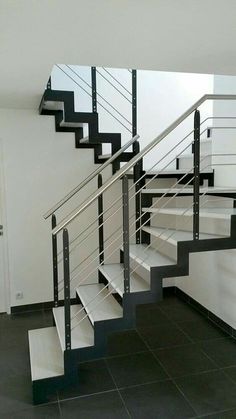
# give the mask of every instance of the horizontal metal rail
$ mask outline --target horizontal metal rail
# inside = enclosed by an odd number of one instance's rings
[[[96,191],[86,200],[80,205],[78,209],[73,212],[69,217],[67,217],[58,224],[57,227],[52,230],[53,235],[57,234],[67,226],[92,203],[103,193],[110,187],[119,179],[141,159],[166,137],[201,105],[208,100],[236,100],[236,95],[230,95],[206,94],[197,101],[168,127],[159,135],[144,148],[140,153],[135,156],[128,162]]]
[[[136,135],[129,141],[123,146],[113,155],[110,158],[94,171],[83,181],[56,204],[44,215],[45,220],[49,217],[57,210],[61,207],[70,199],[76,194],[92,180],[99,174],[109,165],[114,161],[128,148],[136,141],[139,139],[139,135]]]

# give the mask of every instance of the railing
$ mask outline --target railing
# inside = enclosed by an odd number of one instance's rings
[[[130,90],[123,85],[112,73],[112,71],[102,67],[100,70],[95,67],[91,67],[91,83],[88,82],[79,74],[78,69],[68,65],[61,66],[57,65],[55,66],[92,99],[92,112],[96,113],[98,104],[103,109],[115,120],[121,125],[127,129],[129,133],[132,133],[132,139],[127,142],[124,146],[113,155],[98,169],[92,173],[82,182],[44,214],[44,218],[46,219],[56,213],[56,211],[64,206],[74,196],[80,191],[92,180],[108,166],[117,160],[120,155],[131,146],[134,154],[139,154],[140,148],[138,141],[139,137],[137,134],[137,74],[136,70],[128,71],[131,72],[131,86]],[[101,77],[131,104],[131,122],[125,117],[123,112],[121,112],[99,92],[97,90],[97,74]],[[140,161],[134,168],[134,174],[136,180],[142,170],[142,162]],[[138,218],[140,214],[140,207],[137,193],[136,204],[136,217]],[[129,124],[129,128],[114,114],[114,111]],[[52,89],[52,84],[51,77],[50,77],[47,85],[47,89]],[[101,100],[107,104],[112,111],[105,107]],[[139,186],[137,181],[136,189],[138,193]],[[137,243],[140,239],[138,233],[137,235]],[[80,83],[81,81],[86,87],[86,88]],[[88,141],[89,143],[89,137],[87,137]],[[128,70],[122,70],[125,72]],[[105,73],[108,77],[104,75]]]
[[[113,155],[105,162],[94,171],[83,181],[76,187],[71,191],[57,203],[43,215],[46,220],[48,218],[79,192],[91,181],[104,171],[104,169],[114,162],[122,153],[132,145],[139,139],[139,135],[135,135],[134,137],[123,146]]]
[[[99,70],[95,67],[91,67],[91,83],[87,82],[84,77],[81,76],[77,70],[68,65],[61,66],[60,64],[55,66],[81,90],[89,97],[92,99],[92,111],[97,112],[98,105],[114,120],[133,136],[137,135],[137,111],[136,107],[137,103],[137,70],[131,70],[131,91],[126,88],[116,77],[112,76],[112,72],[103,67]],[[129,119],[110,101],[97,89],[97,75],[102,78],[123,98],[131,105],[131,118]],[[47,88],[51,89],[51,80],[50,78],[47,87]],[[104,76],[104,72],[109,74],[110,79]],[[116,87],[115,83],[119,85],[121,89]]]
[[[212,153],[202,156],[200,152],[200,138],[207,128],[200,131],[207,119],[201,122],[199,108],[206,100],[236,100],[236,95],[205,95],[200,99],[140,152],[136,155],[115,174],[103,184],[101,174],[99,174],[99,188],[75,210],[56,225],[55,215],[52,216],[53,224],[52,233],[55,259],[54,264],[54,295],[55,305],[58,304],[59,294],[64,291],[66,328],[65,337],[66,349],[71,350],[71,333],[87,316],[113,292],[112,288],[102,298],[103,290],[109,288],[106,283],[95,297],[86,305],[86,315],[80,309],[72,318],[70,311],[70,299],[77,286],[95,281],[99,269],[104,263],[116,260],[122,246],[123,262],[122,270],[123,278],[117,275],[109,285],[116,287],[118,281],[122,281],[124,293],[129,293],[132,285],[132,275],[138,271],[135,262],[141,260],[144,264],[148,254],[148,250],[151,246],[158,245],[158,250],[173,234],[168,227],[150,242],[146,239],[143,228],[150,223],[152,219],[177,198],[183,195],[189,195],[193,197],[191,204],[183,211],[182,215],[192,211],[192,233],[193,240],[199,240],[199,216],[201,205],[201,199],[209,193],[209,188],[200,188],[200,175],[206,171],[211,165],[207,158],[216,155]],[[165,139],[172,132],[191,115],[193,115],[193,130],[157,159],[150,169],[150,171],[156,170],[148,181],[145,181],[145,173],[139,170],[139,176],[133,180],[129,178],[130,170],[134,168]],[[164,190],[159,189],[155,192],[157,199],[153,204],[145,191],[159,175],[163,174],[174,161],[185,153],[193,144],[193,164],[174,185]],[[145,246],[142,250],[142,254],[132,257],[134,263],[130,264],[130,246],[137,241],[137,235]],[[145,205],[145,199],[141,203],[141,195],[147,197],[149,213],[141,213],[141,204]],[[139,217],[136,209],[132,209],[137,198],[139,203]],[[89,219],[86,226],[84,222],[87,211],[89,209]],[[160,245],[159,241],[162,236],[166,237]],[[81,230],[78,235],[75,231],[78,226]],[[156,209],[155,213],[150,214],[152,208]],[[59,260],[58,256],[63,253],[63,257]],[[162,168],[158,167],[161,163],[165,165]],[[122,179],[122,191],[120,191],[121,181]],[[57,249],[59,243],[62,249]],[[63,237],[59,240],[61,233]]]

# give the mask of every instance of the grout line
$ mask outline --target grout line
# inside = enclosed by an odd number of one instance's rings
[[[123,398],[114,378],[109,365],[106,359],[105,358],[105,363],[108,371],[116,388],[123,405],[129,417],[131,418],[131,415],[127,407]]]
[[[185,395],[177,385],[175,381],[171,376],[167,370],[162,362],[161,362],[153,351],[151,351],[156,360],[158,361],[166,373],[169,377],[172,382],[175,386],[179,392],[180,393],[191,408],[193,411],[193,412],[197,414],[196,410],[194,409],[192,405],[188,399]],[[195,417],[194,415],[193,418]]]
[[[59,403],[62,403],[68,401],[74,400],[76,399],[87,398],[91,396],[101,395],[102,394],[111,393],[116,391],[117,390],[113,388],[113,389],[102,391],[94,392],[96,393],[84,394],[76,396],[68,397],[64,399],[59,399]]]
[[[163,369],[166,373],[169,378],[175,386],[179,392],[180,393],[181,393],[185,400],[191,408],[193,411],[193,412],[197,414],[197,413],[193,407],[190,402],[184,394],[178,387],[176,384],[176,383],[173,378],[172,378],[167,370],[163,364],[157,357],[154,352],[153,352],[150,347],[150,351],[154,357],[160,364]],[[191,417],[194,418],[194,417],[195,416]]]
[[[178,330],[182,332],[191,342],[191,343],[195,343],[193,339],[192,340],[191,336],[188,335],[187,332],[186,332],[180,327],[178,323],[169,317],[167,313],[166,315],[164,311],[163,310],[163,309],[160,309],[163,315],[164,314],[165,314],[168,319],[172,321],[172,323],[176,326]]]
[[[226,413],[235,412],[235,418],[236,416],[236,410],[234,407],[233,409],[229,409],[225,410],[216,411],[209,413],[204,414],[196,417],[196,419],[207,418],[209,417],[209,415],[221,414],[224,413],[222,414]]]

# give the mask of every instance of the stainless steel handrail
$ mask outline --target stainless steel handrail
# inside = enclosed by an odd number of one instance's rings
[[[60,208],[70,199],[84,187],[92,180],[98,175],[109,165],[115,160],[128,148],[136,141],[140,138],[138,134],[129,141],[123,146],[113,155],[110,158],[94,171],[83,181],[56,204],[49,210],[45,213],[44,218],[46,219],[51,216],[54,212]]]
[[[67,226],[93,202],[119,179],[130,169],[143,157],[157,145],[161,141],[168,135],[199,107],[203,103],[208,100],[236,100],[236,95],[205,94],[207,95],[204,95],[179,117],[168,127],[159,135],[144,148],[140,153],[135,156],[128,162],[101,187],[95,192],[79,206],[80,207],[68,217],[63,220],[52,230],[52,234],[54,235],[58,234],[61,230]]]

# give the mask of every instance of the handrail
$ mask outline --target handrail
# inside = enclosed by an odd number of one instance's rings
[[[161,141],[168,135],[178,126],[190,115],[203,103],[208,100],[236,100],[236,95],[214,94],[205,94],[197,101],[168,127],[145,147],[140,153],[135,156],[128,162],[95,192],[79,206],[80,207],[68,217],[63,220],[52,230],[52,234],[55,235],[57,234],[68,225],[80,214],[92,203],[103,193],[127,172],[131,168],[143,157],[157,145]]]
[[[45,213],[44,218],[46,219],[51,216],[54,212],[60,208],[70,199],[77,193],[93,179],[98,175],[109,165],[115,160],[128,148],[136,141],[140,138],[138,134],[129,141],[123,146],[105,162],[99,167],[94,171],[83,181],[76,187],[63,198],[61,200]]]

